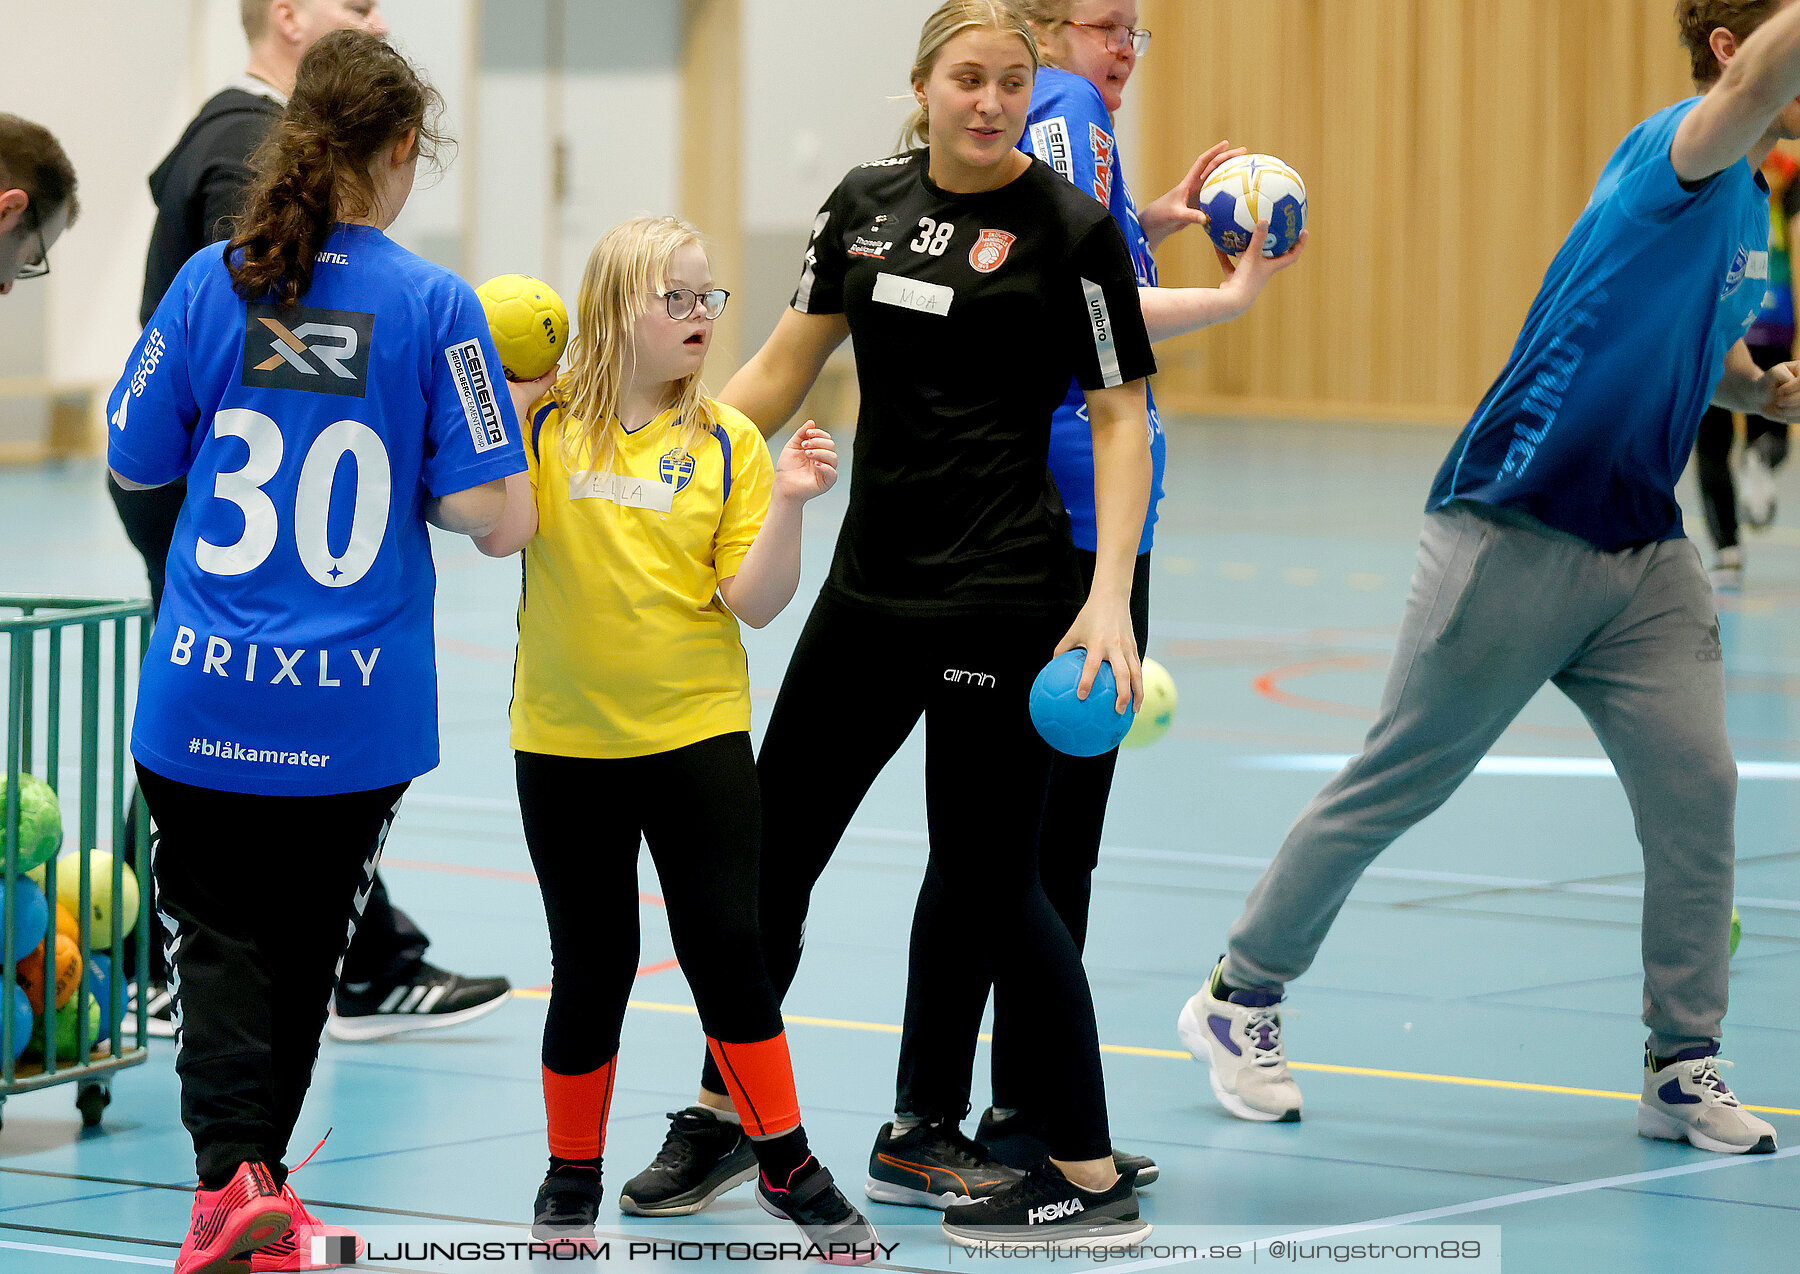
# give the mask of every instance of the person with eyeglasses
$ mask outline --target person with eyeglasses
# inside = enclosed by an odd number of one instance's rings
[[[511,728],[524,833],[546,906],[554,971],[541,1051],[550,1163],[535,1203],[534,1233],[543,1240],[592,1238],[601,1196],[601,1161],[623,1020],[639,957],[637,862],[641,836],[657,866],[677,956],[691,989],[710,1053],[729,1080],[726,1117],[746,1139],[730,1184],[758,1177],[759,1202],[844,1259],[873,1259],[874,1233],[807,1147],[778,999],[760,957],[756,905],[761,836],[760,793],[750,737],[749,679],[739,622],[762,628],[788,604],[799,581],[803,506],[835,483],[837,459],[830,435],[809,425],[791,437],[776,460],[748,418],[704,394],[700,371],[729,294],[716,286],[699,233],[682,220],[639,217],[610,229],[593,247],[581,283],[569,372],[511,387],[527,429],[529,474],[512,478],[502,524],[477,544],[492,557],[524,552]],[[634,1179],[619,1198],[623,1211],[667,1215],[700,1210],[658,1195]]]
[[[59,141],[42,126],[12,114],[0,113],[0,296],[9,293],[16,280],[42,277],[49,272],[48,251],[80,214],[75,170]]]
[[[1154,251],[1172,235],[1205,219],[1191,204],[1214,168],[1242,152],[1221,141],[1199,157],[1180,183],[1140,211],[1128,187],[1113,118],[1152,33],[1138,28],[1138,0],[1010,0],[1031,24],[1045,62],[1034,80],[1026,130],[1018,145],[1108,208],[1126,238],[1149,336],[1158,343],[1246,313],[1273,275],[1295,263],[1300,247],[1279,259],[1264,258],[1259,239],[1236,266],[1221,257],[1227,278],[1219,288],[1162,288]],[[1040,824],[1039,867],[1046,892],[1079,948],[1085,947],[1091,889],[1118,752],[1091,757],[1053,756],[1051,785]],[[1025,1169],[1047,1154],[1037,1067],[1018,1027],[1036,1008],[997,995],[991,1057],[992,1102],[979,1119],[974,1139],[1003,1164]],[[1098,538],[1094,453],[1082,386],[1072,378],[1052,420],[1049,465],[1070,520],[1082,581],[1094,579]],[[1144,387],[1152,463],[1152,491],[1132,570],[1130,612],[1140,659],[1149,639],[1152,548],[1163,487],[1166,444],[1153,393]],[[973,1041],[989,995],[990,978],[979,973],[937,982],[938,992],[913,1020],[942,1019]],[[908,1109],[920,1076],[931,1069],[912,1029],[902,1038],[899,1105]],[[935,860],[926,870],[915,927],[934,929],[945,906],[947,883]],[[1154,1183],[1159,1170],[1151,1158],[1114,1149],[1118,1166],[1134,1168],[1139,1188]],[[930,979],[934,953],[922,951],[912,979]]]

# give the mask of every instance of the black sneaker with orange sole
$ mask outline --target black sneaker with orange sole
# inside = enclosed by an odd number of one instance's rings
[[[921,1123],[897,1136],[891,1122],[882,1126],[871,1153],[865,1192],[873,1201],[939,1210],[983,1198],[1018,1182],[1024,1174],[997,1161],[986,1149],[963,1134],[955,1124],[946,1121]]]

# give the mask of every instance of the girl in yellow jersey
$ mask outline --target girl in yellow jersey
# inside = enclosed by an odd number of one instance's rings
[[[591,252],[581,286],[571,369],[557,380],[518,386],[530,469],[510,481],[503,524],[478,543],[491,556],[525,553],[511,726],[524,831],[546,904],[555,970],[542,1050],[551,1168],[536,1198],[534,1231],[543,1238],[592,1236],[599,1206],[601,1155],[622,1019],[638,959],[636,859],[641,834],[658,866],[676,953],[692,988],[711,1054],[728,1077],[736,1123],[705,1120],[740,1141],[728,1187],[757,1174],[763,1208],[796,1222],[829,1260],[871,1260],[875,1234],[806,1147],[778,1003],[761,960],[756,914],[761,809],[751,746],[747,667],[737,622],[762,627],[790,601],[799,578],[802,505],[836,481],[836,453],[828,434],[809,425],[791,437],[775,463],[752,422],[702,393],[700,370],[727,293],[715,287],[698,231],[673,218],[631,220],[607,232]],[[661,1198],[655,1180],[633,1179],[619,1203],[627,1211],[666,1215],[697,1211],[711,1201]]]

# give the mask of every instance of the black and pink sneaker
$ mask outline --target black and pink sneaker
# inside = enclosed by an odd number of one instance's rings
[[[175,1274],[240,1274],[245,1269],[244,1254],[280,1238],[294,1223],[292,1206],[283,1191],[275,1185],[267,1166],[259,1162],[241,1163],[226,1186],[218,1190],[197,1189],[192,1209],[190,1226],[175,1263]]]
[[[770,1214],[793,1222],[817,1250],[817,1259],[834,1264],[862,1265],[872,1262],[880,1255],[876,1231],[836,1186],[828,1170],[811,1155],[779,1188],[761,1172],[757,1173],[757,1203]]]

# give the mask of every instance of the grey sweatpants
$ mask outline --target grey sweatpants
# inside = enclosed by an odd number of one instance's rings
[[[1545,681],[1553,681],[1586,715],[1625,786],[1644,856],[1644,1020],[1658,1056],[1715,1040],[1726,1008],[1729,917],[1732,905],[1736,771],[1726,735],[1722,655],[1712,594],[1695,547],[1685,538],[1610,554],[1519,514],[1461,503],[1427,515],[1411,592],[1378,715],[1361,751],[1303,811],[1230,932],[1224,978],[1234,986],[1276,989],[1305,972],[1359,875],[1392,841],[1444,803]]]

